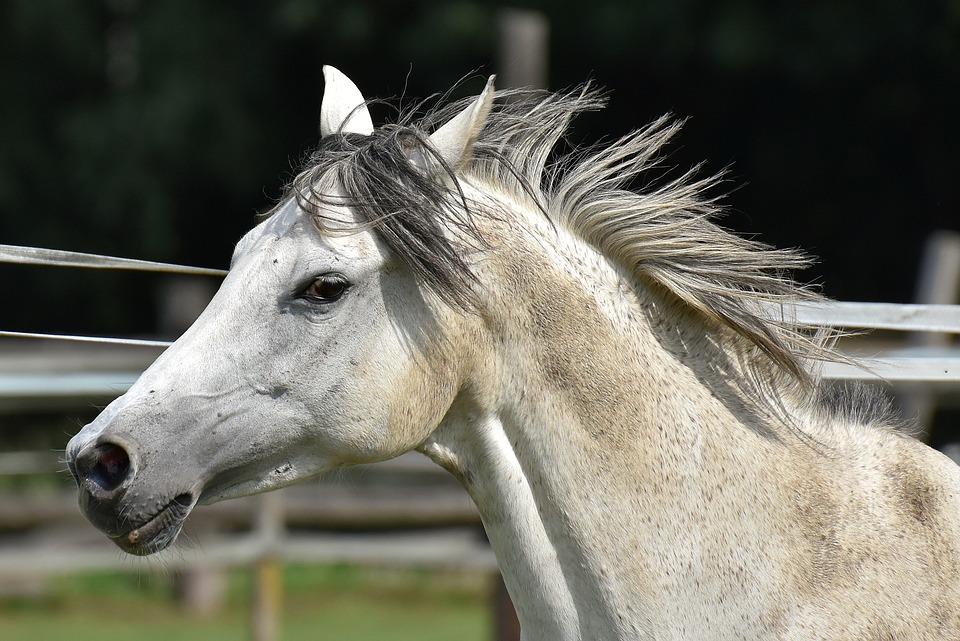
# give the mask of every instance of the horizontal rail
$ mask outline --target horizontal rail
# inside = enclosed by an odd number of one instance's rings
[[[8,331],[0,331],[0,338],[18,338],[41,339],[89,343],[98,343],[163,348],[169,347],[173,343],[170,341],[108,337],[99,337],[71,335],[39,333]]]
[[[844,328],[877,329],[905,331],[960,333],[960,305],[926,305],[849,302],[829,302],[825,303],[806,303],[770,309],[769,314],[808,324]],[[960,382],[960,357],[955,350],[946,349],[924,354],[913,350],[898,350],[879,357],[852,363],[825,363],[821,371],[823,378],[859,380],[880,379],[892,382],[905,381]],[[165,348],[172,344],[168,341],[0,331],[0,338],[31,338]],[[66,375],[62,378],[46,375],[51,393],[89,393],[96,388],[101,395],[107,391],[122,392],[126,387],[114,383],[101,385],[82,375]],[[17,377],[0,377],[0,397],[20,394],[26,385],[38,390],[46,384],[39,378]]]
[[[0,398],[9,397],[23,398],[36,397],[50,398],[61,397],[95,397],[118,396],[126,391],[137,379],[142,372],[100,372],[0,373]]]
[[[830,301],[823,303],[799,303],[795,305],[771,309],[774,316],[798,321],[805,324],[852,329],[877,329],[905,331],[960,333],[960,305],[904,304]]]
[[[772,316],[790,319],[806,324],[827,327],[951,333],[960,333],[960,305],[933,305],[845,302],[831,302],[824,303],[806,303],[774,308],[769,311]],[[15,338],[28,338],[155,347],[169,347],[173,342],[167,341],[123,338],[119,337],[99,337],[7,331],[0,331],[0,337]]]
[[[0,262],[6,263],[101,269],[113,269],[173,273],[221,277],[227,275],[225,270],[187,266],[160,262],[115,257],[86,253],[21,246],[0,244]]]
[[[282,537],[282,545],[271,551],[286,562],[356,563],[400,567],[419,566],[466,569],[494,572],[499,567],[490,546],[472,528],[443,528],[413,533],[379,533],[362,536],[333,533],[287,534]],[[154,570],[159,566],[167,570],[173,568],[188,569],[199,565],[247,565],[262,557],[268,549],[256,534],[222,535],[204,542],[200,551],[181,546],[160,555],[160,559],[123,556],[110,543],[84,549],[75,546],[23,545],[0,549],[0,575],[17,576],[55,575],[87,570],[118,569],[133,571]]]
[[[51,451],[18,451],[16,452],[0,452],[0,476],[9,475],[33,475],[54,473],[66,469],[62,461],[62,453]]]
[[[930,305],[828,301],[824,303],[798,303],[791,306],[771,307],[769,311],[775,317],[793,319],[806,324],[849,328],[960,333],[960,305]],[[165,272],[225,277],[227,271],[223,270],[60,250],[0,244],[0,262],[41,265]]]
[[[895,356],[864,359],[858,359],[852,364],[836,362],[822,364],[821,376],[825,379],[860,380],[881,380],[889,382],[941,382],[956,383],[960,382],[960,356]]]
[[[910,350],[902,350],[893,354],[875,358],[859,359],[855,357],[851,363],[831,362],[821,364],[821,376],[825,379],[868,380],[884,380],[890,382],[937,382],[960,383],[960,355],[954,350],[940,351],[925,355],[918,354]],[[118,396],[126,391],[139,376],[140,372],[130,371],[126,372],[98,372],[7,374],[0,374],[0,399],[18,398],[97,397]]]

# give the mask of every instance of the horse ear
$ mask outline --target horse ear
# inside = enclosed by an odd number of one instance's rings
[[[354,83],[340,71],[330,65],[323,65],[325,85],[320,112],[320,128],[321,138],[337,133],[356,133],[366,135],[372,134],[374,130],[371,117],[361,93]]]
[[[495,76],[490,76],[484,89],[473,103],[433,133],[430,137],[430,142],[449,167],[456,168],[463,164],[468,158],[472,147],[484,125],[491,109],[494,95],[494,84]]]

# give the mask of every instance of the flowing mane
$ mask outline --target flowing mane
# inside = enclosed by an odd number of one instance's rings
[[[788,274],[810,263],[800,252],[774,249],[724,230],[712,220],[723,210],[709,193],[723,174],[700,178],[697,166],[671,181],[637,192],[626,187],[658,166],[667,144],[683,125],[668,115],[616,141],[590,149],[559,153],[558,145],[576,114],[601,109],[605,102],[599,92],[587,86],[569,92],[501,91],[464,167],[441,166],[449,180],[429,176],[408,160],[413,152],[435,156],[428,143],[429,132],[448,121],[470,101],[457,101],[427,114],[417,123],[410,114],[396,124],[380,127],[368,136],[350,134],[327,136],[290,188],[324,230],[324,207],[337,204],[353,206],[432,291],[448,302],[467,309],[473,305],[474,276],[443,229],[455,226],[481,244],[473,232],[473,217],[481,213],[460,193],[454,176],[487,185],[542,213],[588,243],[641,284],[657,286],[695,313],[727,343],[756,388],[809,392],[817,386],[806,361],[837,359],[830,336],[816,328],[802,325],[775,311],[798,302],[820,300],[820,296],[794,281]],[[325,193],[328,173],[333,172],[343,194]],[[772,394],[778,405],[784,391]]]

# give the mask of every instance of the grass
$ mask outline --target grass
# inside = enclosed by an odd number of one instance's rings
[[[281,641],[336,639],[394,641],[485,640],[492,638],[487,581],[483,578],[430,571],[368,569],[337,565],[292,565],[284,569],[284,595]],[[244,569],[229,571],[225,607],[213,616],[190,616],[173,596],[175,579],[170,575],[100,572],[58,577],[50,582],[41,596],[0,598],[0,639],[12,641],[130,641],[220,641],[250,639],[250,609],[253,573]]]

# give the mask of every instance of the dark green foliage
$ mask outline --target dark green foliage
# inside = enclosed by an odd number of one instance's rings
[[[466,74],[495,72],[498,3],[481,1],[403,2],[287,0],[253,3],[142,2],[135,0],[5,0],[0,9],[0,241],[225,267],[233,243],[276,198],[316,139],[322,63],[339,66],[371,97],[395,97],[408,107],[415,98],[447,90]],[[954,0],[920,3],[831,1],[776,3],[743,0],[650,2],[562,0],[524,4],[545,11],[551,22],[551,89],[563,88],[591,78],[613,90],[609,109],[578,121],[575,141],[622,135],[669,110],[691,119],[671,160],[682,169],[706,158],[712,170],[733,162],[731,204],[728,224],[778,246],[804,246],[824,260],[808,277],[825,281],[827,294],[847,299],[909,300],[922,239],[933,228],[959,226],[960,151],[960,5]],[[82,274],[49,268],[15,269],[0,265],[5,296],[0,328],[138,334],[155,330],[157,278],[103,273]],[[397,117],[388,107],[373,106],[376,121]]]

